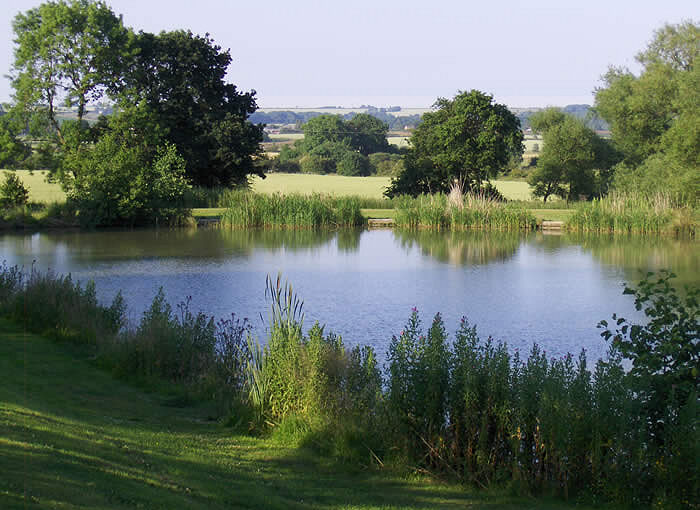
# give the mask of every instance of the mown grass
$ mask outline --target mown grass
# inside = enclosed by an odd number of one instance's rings
[[[96,367],[79,351],[25,332],[10,323],[0,319],[0,373],[4,374],[0,391],[0,507],[5,509],[24,508],[281,508],[355,509],[496,508],[574,508],[566,503],[510,496],[498,491],[478,492],[413,474],[408,475],[374,468],[354,470],[308,450],[285,444],[275,438],[261,439],[237,434],[221,424],[208,420],[209,410],[206,405],[173,406],[173,399],[166,394],[143,391],[118,380]]]
[[[296,174],[270,173],[264,180],[257,177],[252,178],[252,190],[258,193],[301,193],[305,194],[320,193],[336,195],[353,195],[379,199],[383,199],[383,192],[390,185],[391,177],[383,176],[361,177],[352,177],[332,175]],[[531,197],[528,183],[522,181],[518,182],[497,180],[493,183],[508,200],[529,200]]]

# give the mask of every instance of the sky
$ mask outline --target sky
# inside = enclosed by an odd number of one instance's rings
[[[223,49],[229,48],[233,59],[226,79],[243,91],[255,90],[259,107],[377,106],[429,107],[439,97],[453,97],[458,91],[476,89],[493,95],[496,101],[512,107],[541,107],[583,103],[592,104],[594,90],[601,85],[600,78],[612,64],[638,70],[633,56],[643,49],[663,23],[678,23],[689,18],[700,22],[700,3],[696,0],[590,0],[574,2],[570,0],[489,1],[455,0],[113,0],[106,2],[135,31],[157,32],[184,28],[198,34],[208,33]],[[0,102],[9,101],[13,92],[7,75],[11,72],[14,45],[11,22],[15,14],[39,5],[41,0],[1,0],[4,5],[0,28]]]

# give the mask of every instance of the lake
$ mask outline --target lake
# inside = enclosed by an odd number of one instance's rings
[[[342,337],[346,345],[371,344],[383,356],[393,335],[399,333],[414,307],[418,308],[426,330],[436,312],[441,312],[449,333],[454,333],[463,315],[476,326],[480,335],[506,341],[512,349],[528,350],[535,341],[553,356],[586,349],[593,360],[605,355],[607,347],[595,325],[615,312],[627,318],[643,318],[634,309],[632,296],[622,295],[624,282],[636,283],[647,270],[672,269],[678,276],[678,284],[700,285],[698,242],[656,237],[621,237],[467,232],[463,233],[407,232],[388,230],[348,230],[336,232],[289,231],[231,231],[215,229],[35,233],[0,235],[0,262],[70,274],[79,281],[95,280],[99,298],[107,303],[122,289],[134,324],[161,286],[173,306],[191,296],[191,309],[220,317],[249,317],[257,335],[263,340],[268,307],[264,295],[266,276],[282,273],[304,302],[306,328],[317,320]]]

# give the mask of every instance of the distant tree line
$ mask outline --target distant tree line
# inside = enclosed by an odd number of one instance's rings
[[[303,124],[316,117],[329,114],[321,111],[306,112],[278,111],[265,112],[257,111],[250,116],[249,120],[254,124],[296,125],[300,126]],[[386,124],[389,130],[402,130],[406,128],[413,129],[421,122],[421,115],[416,114],[404,116],[396,116],[386,112],[385,110],[369,107],[366,114],[376,118]],[[335,115],[345,120],[350,120],[360,113],[352,112],[341,115]]]
[[[348,120],[344,120],[342,116],[324,114],[312,118],[303,125],[304,138],[295,142],[293,146],[283,146],[279,156],[272,165],[275,170],[293,173],[297,172],[321,174],[334,173],[347,176],[366,176],[374,174],[389,175],[397,174],[402,165],[398,149],[388,143],[387,139],[388,125],[370,114],[355,114]]]
[[[609,130],[609,125],[596,111],[591,105],[585,104],[570,104],[559,109],[564,113],[572,116],[582,121],[586,127],[595,131],[605,131]],[[539,108],[536,109],[521,111],[516,115],[520,121],[522,128],[525,130],[532,127],[531,118],[543,110]]]

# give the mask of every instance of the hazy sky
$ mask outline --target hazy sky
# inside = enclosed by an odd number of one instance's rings
[[[106,3],[133,29],[154,32],[183,28],[201,34],[208,32],[221,47],[230,48],[233,61],[227,78],[243,90],[255,89],[260,107],[304,107],[328,105],[358,106],[362,104],[428,107],[438,96],[451,97],[459,90],[480,89],[510,106],[537,106],[593,103],[592,93],[609,64],[634,66],[634,55],[646,46],[656,29],[666,22],[677,23],[685,19],[700,20],[700,3],[696,0],[589,0],[574,2],[567,0],[490,1],[426,0],[115,0]],[[15,14],[41,4],[41,0],[2,0],[4,15],[0,22],[0,76],[9,73],[13,56],[11,21]],[[8,101],[12,95],[8,78],[0,79],[0,101]]]

